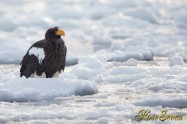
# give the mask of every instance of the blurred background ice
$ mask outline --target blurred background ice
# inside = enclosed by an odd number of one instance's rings
[[[62,0],[58,1],[44,0],[39,1],[37,0],[0,0],[0,44],[1,42],[0,51],[0,63],[19,63],[29,46],[33,43],[43,38],[46,30],[51,27],[58,26],[66,32],[66,36],[63,37],[68,47],[68,60],[75,61],[81,56],[88,55],[103,49],[115,55],[110,55],[108,59],[118,61],[125,61],[131,58],[143,60],[151,60],[153,56],[172,56],[177,54],[185,59],[187,51],[186,49],[187,41],[186,43],[187,25],[187,2],[184,0],[145,0],[141,1],[137,0],[119,0],[115,1],[111,0]]]

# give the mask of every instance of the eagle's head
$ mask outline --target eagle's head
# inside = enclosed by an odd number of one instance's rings
[[[46,39],[54,39],[52,40],[57,39],[61,38],[61,36],[65,36],[65,32],[64,31],[59,29],[58,27],[53,27],[55,28],[50,28],[46,31],[45,38]]]

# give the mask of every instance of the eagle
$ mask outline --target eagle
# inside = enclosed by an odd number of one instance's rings
[[[65,65],[67,49],[65,43],[61,37],[61,36],[65,36],[65,32],[57,27],[53,27],[48,29],[45,34],[45,38],[42,40],[36,42],[30,47],[25,55],[22,60],[20,64],[21,65],[20,72],[20,77],[25,76],[26,78],[33,77],[51,78],[56,77],[65,69]]]

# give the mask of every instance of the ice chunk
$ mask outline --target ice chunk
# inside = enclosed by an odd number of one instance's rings
[[[74,67],[73,68],[71,72],[70,73],[76,76],[81,79],[92,80],[94,80],[97,76],[103,72],[105,68],[106,60],[107,59],[105,55],[104,51],[100,51],[98,52],[93,55],[87,56],[80,58],[78,63],[80,63]]]
[[[1,85],[0,90],[0,101],[6,101],[11,102],[16,101],[21,102],[28,101],[47,100],[49,100],[58,97],[64,97],[74,95],[90,95],[98,92],[97,91],[96,83],[92,82],[93,81],[88,81],[77,79],[73,79],[69,78],[69,76],[62,78],[56,79],[58,78],[52,79],[42,79],[36,78],[38,79],[29,78],[31,79],[20,78],[16,78]]]
[[[150,107],[161,106],[165,108],[166,107],[182,108],[186,108],[187,106],[187,102],[186,98],[167,99],[161,99],[149,98],[151,99],[146,99],[136,102],[135,105],[140,106],[148,106]]]
[[[170,60],[169,64],[172,68],[172,66],[180,65],[184,65],[184,61],[182,57],[180,56],[172,56],[174,57],[170,57],[169,60]]]

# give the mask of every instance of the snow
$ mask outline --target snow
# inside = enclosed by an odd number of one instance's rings
[[[136,48],[137,49],[131,52],[128,51],[132,51],[130,50],[126,50],[129,52],[126,52],[116,51],[112,54],[111,55],[108,61],[113,61],[122,62],[126,61],[130,59],[143,60],[148,61],[153,60],[153,53],[147,50],[140,50]]]
[[[174,56],[169,58],[170,60],[170,66],[183,65],[184,65],[184,61],[182,57],[180,56]]]
[[[186,99],[185,101],[186,97],[178,99],[180,98],[177,98],[176,100],[175,96],[174,98],[168,99],[157,98],[155,99],[156,98],[145,99],[136,103],[135,104],[135,105],[142,106],[150,106],[148,107],[162,106],[163,108],[167,107],[174,108],[181,108],[179,109],[186,108],[187,106],[187,101]]]
[[[91,56],[84,57],[79,60],[79,64],[65,69],[65,72],[59,75],[59,78],[46,79],[40,78],[32,78],[28,79],[22,78],[18,78],[19,73],[18,66],[1,66],[0,81],[0,96],[2,112],[0,122],[12,122],[20,122],[37,123],[66,123],[64,122],[72,123],[76,123],[77,120],[80,123],[104,123],[117,122],[134,123],[134,117],[139,110],[144,109],[150,109],[155,113],[160,113],[163,109],[167,108],[169,112],[175,114],[179,112],[186,116],[186,97],[187,87],[186,83],[187,79],[186,72],[187,74],[187,68],[179,66],[172,67],[168,66],[169,61],[165,62],[166,64],[160,68],[160,67],[154,64],[152,65],[147,65],[143,62],[141,66],[138,66],[139,62],[136,63],[132,66],[119,65],[115,63],[107,63],[105,58],[103,58],[105,51],[101,52],[97,52]],[[83,66],[90,71],[89,73],[82,70]],[[80,66],[80,71],[73,71],[76,69]],[[9,113],[14,113],[14,117],[13,115]],[[32,109],[36,110],[38,111],[33,111]],[[7,116],[8,113],[11,116]],[[186,120],[182,121],[186,123]]]
[[[80,58],[78,62],[79,64],[74,66],[74,68],[72,69],[70,73],[76,76],[80,79],[91,80],[95,80],[99,74],[101,74],[105,69],[105,64],[107,60],[106,56],[105,58],[104,56],[105,52],[103,51],[99,51],[101,52],[98,52],[93,55],[87,56]]]
[[[158,14],[154,12],[154,9],[156,8],[152,8],[146,7],[148,8],[144,8],[141,6],[139,7],[135,8],[137,9],[127,11],[126,14],[126,15],[131,16],[135,18],[142,19],[140,20],[145,20],[152,23],[157,23],[158,18],[156,14]]]
[[[26,54],[27,48],[24,48],[27,47],[29,48],[30,47],[26,44],[24,44],[25,46],[26,47],[21,47],[19,44],[23,45],[20,39],[6,38],[0,38],[1,43],[0,52],[1,50],[0,57],[0,63],[16,63],[20,62],[20,61],[25,54]],[[14,43],[11,42],[15,41],[14,42]],[[8,59],[5,59],[6,58]]]
[[[94,82],[68,78],[64,77],[62,78],[64,79],[56,79],[58,78],[52,79],[32,78],[28,79],[22,78],[16,78],[7,82],[2,85],[1,84],[0,93],[0,101],[10,102],[14,102],[14,101],[18,102],[31,101],[48,100],[53,99],[57,97],[64,97],[74,95],[90,95],[96,93],[97,93],[97,88],[95,83]]]
[[[132,58],[143,60],[150,60],[155,56],[170,56],[177,52],[184,59],[187,50],[185,40],[186,30],[186,4],[177,3],[171,5],[167,3],[155,1],[151,2],[145,0],[141,2],[133,1],[132,2],[128,0],[115,2],[111,1],[104,2],[99,0],[94,2],[79,0],[79,2],[75,1],[59,1],[59,4],[55,4],[49,0],[47,1],[22,1],[20,2],[16,1],[13,3],[17,3],[13,8],[9,7],[0,10],[1,18],[0,22],[1,26],[0,30],[1,34],[0,39],[2,47],[1,48],[0,63],[19,63],[28,48],[35,42],[44,38],[45,31],[50,27],[56,25],[65,30],[67,36],[63,38],[68,47],[68,51],[72,53],[67,55],[67,65],[77,64],[79,57],[89,54],[102,49],[111,50],[118,54],[117,50],[123,54],[116,58],[111,57],[116,61],[125,61]],[[12,6],[11,2],[2,1],[1,4],[5,6]],[[54,8],[61,8],[62,13],[56,13]],[[5,55],[9,55],[9,58],[5,60]],[[36,5],[37,9],[30,6],[31,5]],[[31,13],[32,11],[32,16],[25,16]],[[76,18],[79,19],[81,23],[77,22]],[[133,48],[134,52],[128,50]],[[82,52],[83,47],[82,43],[84,43],[84,49]],[[72,6],[73,10],[67,6]],[[16,20],[12,20],[11,18],[16,18]],[[17,11],[13,10],[17,8]],[[85,8],[88,11],[84,11]],[[21,4],[21,6],[17,5]]]
[[[186,99],[187,93],[187,66],[186,62],[187,58],[187,17],[187,2],[184,0],[171,1],[173,0],[125,0],[121,1],[107,0],[63,0],[56,2],[49,0],[43,1],[19,0],[0,0],[0,19],[0,84],[0,123],[22,123],[39,124],[44,123],[48,124],[53,123],[68,123],[85,124],[89,123],[94,124],[121,123],[130,124],[135,123],[150,124],[170,124],[174,123],[179,124],[183,124],[187,123],[187,103]],[[57,26],[65,31],[66,35],[63,39],[67,46],[66,70],[56,78],[47,79],[43,78],[19,78],[20,61],[32,44],[39,40],[43,39],[47,28]],[[142,109],[150,109],[153,114],[159,114],[162,110],[167,109],[170,114],[181,114],[185,116],[184,121],[168,121],[164,122],[156,121],[142,121],[138,122],[134,120],[135,115]]]

